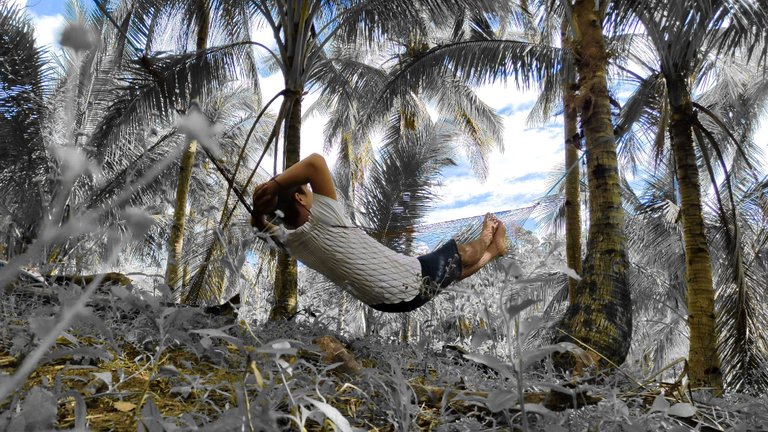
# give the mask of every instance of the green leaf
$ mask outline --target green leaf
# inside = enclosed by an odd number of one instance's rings
[[[669,415],[686,418],[692,417],[697,411],[696,407],[695,407],[689,403],[678,403],[671,406],[667,412],[668,416]]]
[[[541,315],[537,315],[528,317],[520,321],[520,325],[519,327],[521,335],[524,339],[528,335],[537,330],[546,322],[545,318]]]
[[[670,404],[665,398],[663,394],[658,394],[655,398],[653,403],[650,409],[650,412],[666,412],[670,408]]]
[[[129,207],[124,210],[123,215],[126,222],[126,225],[135,240],[141,240],[156,222],[152,216],[142,209],[134,207]]]
[[[57,403],[56,399],[49,391],[39,387],[34,387],[27,395],[22,405],[22,410],[21,415],[24,416],[27,430],[47,430],[53,427],[57,417]]]
[[[492,339],[490,333],[486,330],[482,329],[479,331],[474,333],[471,338],[471,345],[473,349],[477,348],[485,342]]]
[[[220,330],[216,329],[202,329],[198,330],[193,330],[189,333],[194,333],[211,338],[212,337],[219,338],[234,344],[238,346],[242,346],[242,341],[239,339]]]
[[[519,396],[515,392],[503,390],[492,391],[487,397],[486,402],[488,409],[495,413],[504,410],[511,409],[518,405]]]
[[[539,300],[527,299],[519,303],[508,304],[505,310],[508,319],[512,319],[524,310],[530,306],[539,302]]]
[[[535,413],[546,416],[552,416],[554,413],[543,405],[541,404],[525,404],[524,407],[525,411],[529,413]]]
[[[87,411],[86,404],[84,399],[81,394],[74,390],[70,390],[63,395],[65,397],[72,397],[75,401],[75,426],[74,430],[87,430],[87,418],[86,420]]]
[[[137,429],[140,431],[155,432],[164,432],[164,428],[162,423],[163,417],[160,411],[151,398],[147,398],[145,403],[141,411],[141,415],[142,417]]]
[[[503,376],[510,378],[514,378],[514,370],[513,366],[491,355],[477,354],[464,354],[463,357],[489,367],[498,372]]]
[[[562,266],[556,266],[555,265],[554,270],[558,271],[568,276],[573,279],[577,280],[577,281],[581,280],[581,276],[578,275],[575,270],[572,269],[564,265]]]
[[[108,387],[112,388],[112,376],[111,372],[92,372],[92,374],[106,383]]]
[[[332,421],[341,432],[353,432],[352,428],[348,420],[334,407],[326,403],[308,398],[305,399],[320,410],[328,419]]]
[[[297,348],[292,347],[288,341],[280,341],[278,342],[274,342],[269,345],[260,347],[255,351],[262,353],[270,354],[274,354],[278,356],[283,355],[295,355],[297,351]]]
[[[56,317],[31,317],[29,320],[29,324],[33,332],[39,339],[43,339],[52,331],[56,324]]]
[[[502,268],[506,278],[508,279],[510,278],[515,279],[521,277],[524,273],[523,269],[517,261],[513,259],[506,258],[498,259],[499,264]]]

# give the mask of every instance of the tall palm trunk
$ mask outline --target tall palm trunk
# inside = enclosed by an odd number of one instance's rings
[[[567,108],[564,114],[565,144],[565,167],[567,171],[565,182],[565,223],[566,245],[566,259],[568,267],[574,270],[580,276],[582,272],[581,241],[580,170],[578,153],[580,140],[577,123],[577,112],[573,109]],[[569,278],[569,302],[572,303],[576,296],[578,281],[573,278]],[[575,95],[571,90],[565,98],[571,98]]]
[[[197,141],[190,140],[181,160],[179,179],[177,186],[173,220],[169,240],[169,246],[166,273],[166,284],[175,288],[179,281],[179,264],[182,254],[185,228],[187,217],[187,201],[194,162],[196,157]],[[196,46],[197,51],[206,49],[210,28],[210,12],[206,0],[198,0],[199,11],[198,16]],[[186,290],[186,286],[182,286],[182,293]],[[191,95],[193,99],[198,95]]]
[[[574,52],[579,79],[581,105],[580,110],[586,138],[590,224],[582,278],[577,287],[577,293],[558,327],[563,333],[559,340],[572,340],[568,335],[585,344],[616,364],[623,362],[629,349],[632,330],[631,301],[627,280],[628,263],[623,232],[624,216],[621,204],[616,147],[613,131],[606,77],[606,68],[608,57],[602,31],[602,15],[594,0],[577,0],[573,6],[573,20],[575,37]],[[564,363],[560,366],[571,367],[576,365]]]
[[[689,381],[692,388],[708,387],[714,389],[716,393],[722,392],[722,376],[719,357],[717,352],[712,267],[707,238],[704,225],[701,198],[700,182],[692,134],[693,118],[692,99],[689,86],[684,76],[666,80],[671,108],[670,133],[681,202],[680,210],[683,228],[686,269],[686,281],[688,297],[688,319],[690,343],[688,362],[688,371]]]
[[[289,319],[296,314],[298,301],[298,279],[296,259],[285,253],[280,253],[278,257],[278,266],[274,283],[274,294],[275,300],[270,313],[270,320],[281,320]],[[291,96],[287,98],[284,103],[289,104],[289,108],[284,127],[285,140],[284,167],[288,168],[300,160],[301,106],[301,96],[303,89],[294,89]]]
[[[566,259],[568,267],[572,269],[578,274],[582,274],[581,239],[581,228],[580,175],[579,158],[580,140],[578,128],[578,113],[575,104],[577,86],[572,77],[567,77],[563,83],[564,131],[564,146],[566,175],[565,182],[565,223],[566,245]],[[562,46],[572,48],[573,44],[564,22],[561,37]],[[569,277],[569,303],[574,303],[578,281]]]

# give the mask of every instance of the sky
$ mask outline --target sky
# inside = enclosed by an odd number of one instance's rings
[[[543,127],[531,128],[526,125],[526,117],[537,96],[535,92],[520,92],[511,86],[488,85],[476,89],[480,98],[502,115],[504,123],[504,149],[495,149],[489,156],[489,174],[483,183],[474,175],[466,159],[458,161],[460,165],[445,170],[442,184],[436,191],[439,199],[435,207],[428,215],[425,222],[430,223],[481,215],[489,211],[497,212],[533,205],[551,186],[548,173],[563,163],[562,142],[562,118],[558,117]],[[27,7],[36,29],[37,44],[57,48],[57,39],[63,27],[65,0],[9,0],[19,5]],[[302,157],[315,152],[325,155],[331,165],[337,155],[323,153],[323,132],[324,118],[314,117],[304,121],[302,127]],[[282,89],[282,79],[277,74],[261,79],[262,92],[266,101]],[[768,119],[764,119],[755,139],[768,154]],[[309,107],[317,99],[317,95],[310,94],[305,97],[304,107]],[[267,42],[269,35],[254,34],[254,40]]]

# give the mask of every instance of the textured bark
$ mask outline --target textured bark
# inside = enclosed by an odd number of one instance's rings
[[[169,239],[169,246],[165,278],[167,284],[173,288],[179,283],[179,263],[182,256],[185,227],[187,218],[187,201],[194,162],[196,157],[197,141],[191,140],[188,145],[182,157],[179,178],[177,185],[173,222]],[[196,47],[198,51],[206,48],[209,35],[210,16],[206,0],[198,0],[198,25],[196,41]],[[191,95],[193,99],[198,95]]]
[[[691,388],[713,388],[717,394],[722,392],[722,375],[717,349],[712,268],[702,211],[700,181],[692,134],[693,116],[692,99],[687,81],[681,77],[671,79],[667,77],[667,84],[671,108],[670,133],[680,196],[680,212],[683,228],[686,270],[686,280],[688,299],[688,319],[690,343],[688,362],[688,375]]]
[[[186,208],[189,191],[193,165],[196,155],[197,141],[191,140],[186,149],[181,160],[179,178],[177,186],[174,210],[173,223],[170,231],[168,256],[165,278],[168,285],[175,288],[179,282],[179,264],[182,254],[185,228],[187,216],[187,212]]]
[[[402,317],[401,338],[401,342],[406,343],[410,341],[412,337],[411,324],[411,313],[404,313]]]
[[[577,287],[576,294],[558,327],[561,332],[560,340],[584,343],[616,364],[623,363],[630,346],[632,330],[631,300],[627,279],[628,263],[623,232],[624,215],[621,203],[617,156],[607,87],[606,68],[608,57],[602,32],[601,18],[593,0],[579,0],[574,3],[573,16],[575,38],[574,51],[579,79],[579,107],[585,133],[589,200],[590,225],[582,278]],[[571,368],[577,366],[568,358],[560,358],[560,367]]]
[[[577,123],[577,115],[575,111],[570,112],[566,111],[564,116],[565,126],[565,166],[568,171],[565,180],[565,223],[566,245],[566,259],[568,267],[572,269],[578,274],[582,275],[581,218],[580,181],[580,172],[578,148],[579,143]],[[575,298],[578,281],[573,278],[569,278],[569,303]]]
[[[297,289],[298,285],[297,264],[296,259],[287,254],[280,252],[278,260],[278,268],[275,276],[274,291],[275,302],[270,312],[270,320],[283,320],[292,318],[297,313],[298,295]],[[285,139],[284,168],[288,168],[300,160],[301,104],[301,94],[304,89],[295,89],[295,93],[291,98],[286,98],[285,103],[290,104],[290,110],[286,118],[286,122],[284,127]]]
[[[577,84],[570,79],[565,79],[563,85],[564,129],[564,140],[565,168],[567,172],[565,180],[565,223],[566,245],[566,259],[568,267],[574,270],[577,274],[581,275],[582,271],[581,227],[580,176],[579,155],[580,141],[578,126],[578,113],[575,104]],[[577,279],[569,278],[569,302],[572,303],[576,296],[576,291],[578,283]],[[572,47],[572,41],[565,28],[561,33],[562,47]]]

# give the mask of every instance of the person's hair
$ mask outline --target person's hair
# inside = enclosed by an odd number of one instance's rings
[[[277,195],[278,200],[276,210],[280,210],[283,214],[282,220],[284,224],[293,229],[295,229],[298,223],[299,213],[299,204],[295,198],[295,193],[303,193],[301,188],[303,185],[284,189],[280,191]]]

